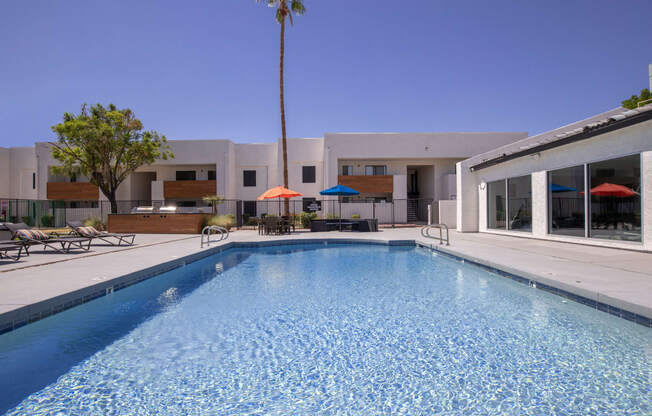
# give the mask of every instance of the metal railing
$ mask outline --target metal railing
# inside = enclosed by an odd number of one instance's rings
[[[447,246],[449,245],[449,231],[448,227],[444,224],[432,224],[421,228],[421,234],[424,238],[439,239],[441,245],[443,244],[444,240],[442,233],[442,229],[446,231],[445,241]],[[439,229],[439,237],[431,235],[430,231],[435,228]]]
[[[224,227],[213,225],[207,226],[202,229],[201,238],[201,247],[202,249],[205,243],[209,247],[211,242],[218,242],[229,238],[229,230]],[[210,235],[220,233],[219,239],[211,241]]]

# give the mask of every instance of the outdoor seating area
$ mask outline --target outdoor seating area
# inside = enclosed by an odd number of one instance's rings
[[[282,235],[289,234],[295,231],[295,225],[290,221],[288,217],[265,216],[261,221],[258,226],[258,235]]]
[[[99,231],[92,227],[85,226],[79,221],[70,221],[66,230],[47,230],[35,229],[24,223],[0,223],[0,260],[18,261],[22,258],[38,252],[64,255],[78,253],[90,252],[92,245],[99,243],[103,246],[130,246],[134,244],[136,234],[121,234]]]

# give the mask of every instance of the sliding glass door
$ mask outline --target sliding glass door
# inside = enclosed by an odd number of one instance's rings
[[[548,172],[549,229],[551,234],[585,237],[585,199],[584,195],[585,181],[585,166],[581,165]]]

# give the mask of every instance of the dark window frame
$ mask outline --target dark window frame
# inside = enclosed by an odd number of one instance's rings
[[[179,170],[175,171],[175,180],[178,181],[196,181],[197,179],[197,172],[194,170],[188,170],[186,171]]]
[[[256,170],[243,170],[243,187],[256,187]]]
[[[302,166],[302,183],[316,183],[316,166],[312,165],[305,165],[307,166]]]

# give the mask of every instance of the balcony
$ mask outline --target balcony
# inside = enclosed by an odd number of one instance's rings
[[[52,200],[75,200],[79,201],[88,200],[99,200],[99,188],[91,183],[85,182],[47,182],[47,199]]]
[[[188,180],[186,181],[164,181],[164,188],[163,190],[165,199],[180,199],[184,198],[189,199],[199,199],[208,195],[216,195],[216,180]]]
[[[393,193],[393,175],[348,175],[342,176],[341,174],[338,178],[338,182],[343,185],[359,191],[361,193]]]

